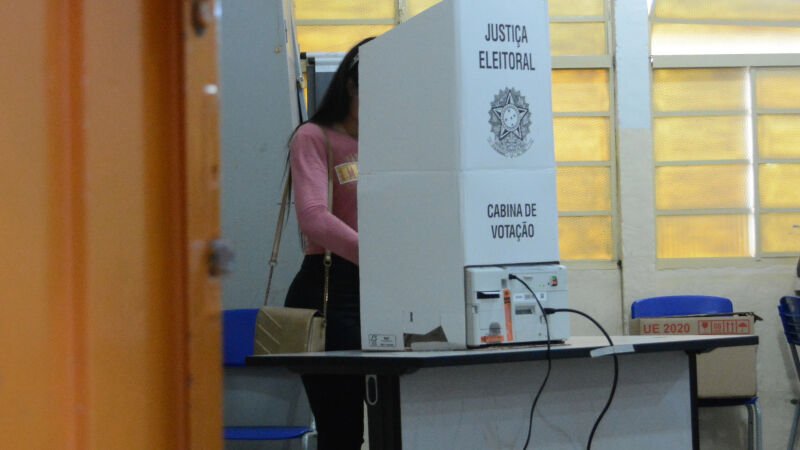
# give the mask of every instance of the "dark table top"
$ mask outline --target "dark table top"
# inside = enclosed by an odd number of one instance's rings
[[[530,345],[516,345],[449,351],[367,352],[361,350],[249,356],[246,365],[253,367],[286,367],[298,373],[381,374],[399,374],[410,373],[424,368],[546,360],[547,352],[545,344]],[[696,336],[659,335],[655,336],[611,336],[614,345],[613,352],[620,354],[680,351],[700,353],[723,347],[758,345],[758,335]],[[552,344],[551,349],[551,359],[585,358],[609,353],[608,343],[603,336],[574,336],[562,344]]]

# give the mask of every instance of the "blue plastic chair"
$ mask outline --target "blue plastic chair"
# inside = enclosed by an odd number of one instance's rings
[[[225,367],[238,367],[245,366],[246,357],[253,355],[255,327],[258,309],[223,310],[223,362]],[[304,449],[308,449],[308,441],[310,436],[316,434],[313,423],[308,427],[246,426],[224,426],[224,440],[285,440],[302,438],[302,445]]]
[[[800,380],[800,361],[796,347],[800,342],[800,297],[790,296],[782,297],[778,306],[780,318],[783,325],[785,335],[790,348],[796,371]],[[795,405],[794,419],[792,423],[792,428],[788,444],[788,449],[793,450],[798,428],[798,421],[800,421],[800,403],[797,399],[791,400]]]
[[[658,317],[681,316],[701,314],[728,313],[733,313],[732,303],[728,298],[709,296],[683,295],[685,296],[669,296],[648,298],[636,301],[632,305],[632,318],[643,318]]]
[[[631,309],[631,319],[641,318],[679,316],[703,314],[721,314],[733,312],[732,302],[727,298],[711,296],[683,295],[646,298],[633,302]],[[724,398],[698,399],[698,407],[713,407],[746,406],[748,414],[748,449],[753,449],[754,437],[757,450],[762,450],[762,427],[761,412],[757,395],[749,398]]]

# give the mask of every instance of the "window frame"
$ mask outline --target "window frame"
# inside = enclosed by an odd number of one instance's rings
[[[765,112],[758,109],[756,98],[756,83],[754,75],[758,70],[769,67],[800,67],[800,53],[787,53],[755,54],[751,53],[733,54],[653,54],[653,26],[661,24],[708,25],[779,28],[800,28],[800,20],[751,20],[746,14],[736,17],[721,19],[712,18],[658,17],[655,0],[649,5],[648,32],[651,47],[650,58],[651,94],[654,90],[653,77],[654,70],[661,69],[722,68],[745,68],[747,76],[749,112],[748,119],[750,123],[748,136],[751,153],[748,163],[751,175],[752,211],[747,211],[752,225],[751,234],[753,255],[748,257],[727,258],[723,257],[705,258],[675,258],[663,259],[654,254],[656,269],[693,268],[731,266],[757,267],[765,264],[772,265],[784,265],[795,264],[799,252],[791,252],[763,254],[761,242],[761,216],[762,212],[760,195],[759,170],[760,164],[768,160],[760,157],[758,138],[758,116]],[[653,187],[655,195],[655,172],[659,165],[653,157]],[[654,224],[660,214],[656,207],[654,194],[653,206]],[[651,102],[651,124],[655,124],[656,112]],[[796,159],[782,159],[774,161],[782,163],[795,163]],[[654,226],[653,240],[657,240],[657,230]],[[774,14],[776,19],[784,17],[780,14]],[[653,141],[655,145],[655,131],[653,126]],[[776,212],[776,209],[770,208],[768,212]],[[791,212],[800,212],[799,207]],[[780,112],[787,113],[787,109]]]
[[[582,70],[602,69],[608,71],[607,86],[609,97],[609,110],[605,112],[553,112],[553,118],[566,117],[603,117],[609,119],[609,159],[605,161],[589,161],[557,162],[557,168],[568,167],[606,167],[610,169],[610,184],[609,188],[610,206],[608,211],[582,211],[558,212],[559,219],[563,217],[611,216],[612,254],[610,259],[604,260],[585,259],[573,260],[562,260],[562,264],[574,269],[598,269],[617,270],[621,254],[620,205],[618,189],[618,164],[616,102],[616,79],[614,63],[614,39],[612,6],[610,0],[604,0],[604,14],[600,16],[550,16],[549,23],[594,23],[601,22],[605,24],[606,38],[606,53],[602,55],[557,55],[551,57],[552,70]]]
[[[800,71],[800,53],[796,54],[719,54],[697,55],[651,55],[651,80],[656,70],[671,69],[739,68],[745,70],[747,75],[749,111],[744,111],[750,122],[748,139],[752,152],[750,160],[701,161],[659,163],[653,160],[653,188],[655,193],[655,175],[657,167],[668,166],[715,164],[748,164],[751,172],[751,186],[753,202],[751,208],[726,209],[667,210],[659,211],[653,203],[654,222],[659,216],[694,214],[747,213],[752,224],[753,256],[745,257],[660,258],[656,254],[656,267],[662,269],[760,265],[764,263],[786,265],[795,263],[798,256],[797,252],[762,253],[760,219],[762,213],[781,212],[800,213],[800,208],[762,208],[760,199],[759,172],[760,164],[772,162],[784,164],[800,164],[800,158],[770,159],[760,157],[758,138],[758,115],[763,114],[800,114],[800,109],[761,110],[757,106],[755,77],[759,70],[771,68],[796,68]],[[669,117],[671,113],[655,113],[655,107],[651,105],[653,124],[658,117]],[[705,111],[696,111],[697,116],[707,115]],[[651,91],[655,87],[651,82]],[[713,115],[721,115],[718,111]],[[688,114],[678,113],[683,116]]]

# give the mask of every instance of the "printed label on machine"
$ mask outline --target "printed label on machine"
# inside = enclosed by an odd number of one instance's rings
[[[374,334],[369,334],[369,346],[373,348],[392,348],[396,347],[396,338],[394,335]]]

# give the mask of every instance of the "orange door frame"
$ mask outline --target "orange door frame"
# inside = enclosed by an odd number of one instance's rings
[[[0,305],[0,448],[128,449],[157,448],[221,449],[220,285],[208,272],[209,242],[219,235],[217,38],[213,0],[28,0],[10,3],[0,19],[0,65],[2,74],[0,120],[0,210]]]

